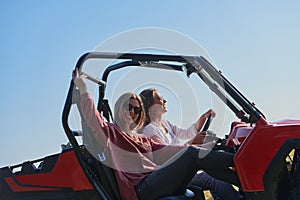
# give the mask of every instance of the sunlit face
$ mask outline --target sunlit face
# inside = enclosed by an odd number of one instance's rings
[[[163,98],[157,91],[154,91],[153,94],[153,104],[150,109],[151,112],[156,114],[157,115],[161,115],[167,112],[166,104],[166,100],[164,99]]]
[[[132,131],[136,126],[137,128],[137,123],[136,123],[142,110],[141,106],[138,100],[136,99],[130,99],[128,104],[125,104],[123,108],[124,120],[124,121],[130,128]]]

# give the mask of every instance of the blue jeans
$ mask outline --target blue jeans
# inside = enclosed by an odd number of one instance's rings
[[[179,152],[157,170],[151,173],[139,183],[136,187],[137,196],[143,200],[149,200],[158,199],[162,197],[176,194],[180,194],[184,192],[188,185],[192,180],[198,182],[198,180],[196,173],[201,169],[210,175],[217,179],[231,182],[236,185],[239,185],[239,181],[235,172],[230,169],[229,167],[233,166],[233,154],[224,152],[213,151],[194,146],[189,146]],[[211,186],[213,182],[209,182],[206,186]],[[223,190],[218,187],[219,191],[223,193]],[[236,199],[238,199],[238,193],[236,193]],[[200,156],[198,155],[207,155],[205,156]],[[214,180],[215,183],[219,181]]]

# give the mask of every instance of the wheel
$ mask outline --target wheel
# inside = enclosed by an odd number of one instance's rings
[[[299,157],[300,157],[299,153],[300,155],[300,151],[299,149],[296,151],[294,156],[298,157],[297,158],[297,162],[295,166],[294,175],[295,179],[294,177],[293,185],[292,189],[291,200],[296,200],[300,199],[300,162]]]

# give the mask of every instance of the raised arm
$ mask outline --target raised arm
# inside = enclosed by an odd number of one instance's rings
[[[85,83],[83,79],[85,75],[79,75],[77,68],[76,70],[74,70],[72,75],[73,79],[74,82],[78,89],[79,89],[81,97],[81,105],[83,117],[84,117],[88,125],[97,141],[103,146],[107,145],[107,141],[110,136],[113,132],[113,131],[110,126],[103,118],[98,111],[95,105],[93,100],[90,95],[87,91],[87,88]]]

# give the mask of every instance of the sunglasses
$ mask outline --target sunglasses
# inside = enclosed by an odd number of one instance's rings
[[[130,111],[134,110],[132,111],[136,114],[139,114],[142,110],[142,108],[141,107],[133,106],[132,104],[128,104],[128,106],[124,106],[125,109],[130,112]]]

